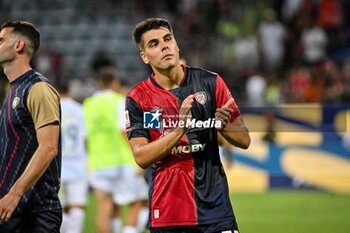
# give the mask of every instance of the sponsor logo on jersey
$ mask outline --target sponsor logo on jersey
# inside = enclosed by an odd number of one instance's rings
[[[204,151],[206,144],[206,143],[202,144],[186,145],[177,146],[173,147],[171,151],[171,154],[190,153],[201,151]]]

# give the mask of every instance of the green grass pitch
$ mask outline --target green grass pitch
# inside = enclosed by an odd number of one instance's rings
[[[350,195],[343,195],[317,191],[274,190],[264,193],[255,194],[249,193],[232,193],[231,198],[240,229],[240,233],[350,233]],[[93,195],[90,194],[85,225],[84,233],[96,233],[95,222],[95,212],[96,204]]]

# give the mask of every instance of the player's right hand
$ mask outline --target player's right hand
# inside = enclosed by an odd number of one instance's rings
[[[229,99],[225,105],[220,108],[217,108],[215,113],[215,117],[216,121],[220,121],[221,123],[221,127],[216,129],[220,130],[224,130],[226,126],[230,121],[231,117],[231,115],[233,112],[234,111],[230,106],[234,101],[234,99],[232,98],[230,99]]]

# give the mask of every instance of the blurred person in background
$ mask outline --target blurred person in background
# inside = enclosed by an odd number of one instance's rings
[[[98,73],[98,72],[101,68],[113,66],[113,62],[112,61],[108,56],[108,55],[104,49],[99,49],[94,53],[93,58],[90,65],[92,71],[96,74]]]
[[[258,27],[258,32],[259,44],[262,57],[260,60],[263,64],[262,65],[268,69],[276,69],[280,68],[281,62],[283,61],[283,57],[285,52],[285,47],[284,47],[286,40],[287,36],[287,32],[284,25],[276,19],[276,13],[271,9],[269,8],[265,10],[265,18]]]
[[[136,173],[135,163],[124,133],[125,125],[124,106],[125,97],[117,92],[120,88],[120,83],[113,67],[106,67],[99,70],[96,77],[98,90],[95,94],[85,99],[83,103],[84,115],[87,127],[88,155],[88,161],[91,172],[91,185],[94,190],[97,202],[97,228],[99,233],[121,232],[126,233],[137,233],[142,231],[137,228],[139,213],[144,201],[147,200],[147,185],[143,177]],[[129,206],[127,217],[122,231],[122,222],[120,214],[120,207],[125,205]],[[140,223],[143,228],[148,217],[146,214],[143,219],[144,224]]]
[[[46,77],[31,68],[30,63],[40,44],[40,33],[32,23],[24,21],[9,21],[2,24],[0,35],[0,64],[11,85],[1,111],[0,120],[0,178],[0,233],[23,233],[42,232],[59,233],[62,219],[62,211],[58,194],[60,183],[61,161],[60,124],[60,98],[58,93]]]
[[[318,25],[316,20],[310,17],[306,18],[307,24],[301,33],[300,40],[300,45],[302,49],[303,55],[303,59],[305,63],[310,66],[322,61],[325,57],[327,53],[327,49],[328,38],[326,33],[324,29]]]
[[[62,148],[62,165],[61,188],[59,194],[63,209],[63,220],[61,229],[63,233],[81,233],[84,225],[85,209],[87,203],[88,189],[88,178],[86,144],[86,131],[83,113],[82,105],[72,98],[69,91],[69,86],[67,81],[62,81],[58,87],[58,90],[61,96],[61,100],[62,118],[61,122]]]
[[[129,140],[135,160],[140,167],[145,168],[151,167],[152,177],[150,185],[150,220],[149,224],[151,233],[188,232],[225,232],[238,233],[238,228],[230,201],[227,180],[219,155],[217,136],[218,132],[233,145],[246,149],[250,143],[249,133],[240,115],[239,109],[225,83],[219,75],[203,69],[198,69],[185,66],[180,62],[178,46],[174,37],[172,27],[167,20],[158,18],[149,18],[136,25],[133,34],[136,43],[140,50],[140,55],[144,63],[150,65],[153,72],[147,79],[134,87],[129,94],[126,101],[126,123]],[[190,128],[181,124],[193,119],[211,119],[220,125],[206,128],[198,127]],[[174,126],[161,125],[160,118],[179,124]]]

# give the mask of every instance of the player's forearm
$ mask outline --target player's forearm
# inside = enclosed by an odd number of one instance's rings
[[[248,130],[246,127],[238,127],[240,128],[234,127],[236,129],[234,129],[230,127],[232,129],[227,129],[227,131],[220,131],[221,135],[231,144],[235,146],[243,149],[247,149],[249,146],[251,142],[251,141]]]
[[[10,191],[10,193],[17,196],[21,196],[31,187],[36,183],[43,174],[50,164],[53,159],[57,156],[58,152],[57,147],[41,146],[39,146],[28,165],[23,173],[13,186]]]
[[[134,152],[134,157],[136,162],[140,167],[144,169],[148,167],[152,164],[160,160],[171,152],[171,150],[178,142],[182,138],[186,131],[185,129],[178,128],[161,138],[155,141],[142,143],[136,146],[132,146],[133,154]]]
[[[251,142],[248,129],[247,129],[241,116],[238,116],[234,121],[230,122],[224,126],[225,127],[218,131],[230,144],[243,149],[247,149],[249,146]]]

